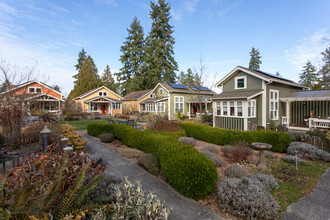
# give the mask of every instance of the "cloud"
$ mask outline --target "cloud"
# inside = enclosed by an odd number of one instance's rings
[[[95,2],[99,4],[103,4],[113,7],[117,7],[118,5],[118,4],[117,0],[94,0]]]
[[[0,2],[0,10],[3,14],[4,13],[12,15],[17,15],[18,13],[18,11],[14,8],[4,3]]]
[[[226,14],[234,9],[242,3],[245,1],[240,1],[235,3],[234,3],[220,10],[219,10],[216,12],[217,16],[221,18],[225,16]]]
[[[327,29],[323,29],[312,34],[298,41],[298,45],[290,49],[285,50],[286,56],[286,57],[290,63],[296,67],[298,71],[300,71],[307,61],[311,61],[316,67],[320,67],[322,58],[321,52],[325,50],[325,48],[329,46],[330,44],[330,30],[328,27]]]
[[[201,0],[187,0],[183,2],[183,6],[185,10],[189,13],[194,13],[196,11],[197,3]]]
[[[179,21],[181,20],[183,16],[187,15],[191,15],[195,12],[197,11],[197,5],[200,0],[184,0],[179,6],[175,7],[172,6],[171,13],[172,16],[175,21]]]

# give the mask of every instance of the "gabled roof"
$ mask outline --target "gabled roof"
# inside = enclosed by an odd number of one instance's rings
[[[134,100],[138,100],[142,98],[146,95],[150,93],[151,93],[152,90],[151,89],[147,90],[135,91],[130,93],[125,96],[124,96],[123,100],[126,101]]]
[[[326,100],[330,100],[330,91],[329,89],[327,90],[319,90],[303,91],[291,92],[286,95],[285,96],[280,98],[281,101],[309,101]]]
[[[49,86],[44,83],[40,82],[36,80],[32,80],[34,81],[29,81],[21,84],[19,85],[11,85],[11,88],[10,89],[5,91],[1,93],[0,94],[1,95],[15,90],[21,88],[30,84],[35,83],[39,84],[59,94],[63,97],[64,97],[64,95],[56,90],[55,90]]]
[[[106,87],[104,86],[100,86],[102,87],[99,87],[95,89],[93,89],[87,92],[82,94],[82,95],[76,97],[72,100],[76,100],[77,99],[86,97],[86,96],[98,91],[99,90],[103,88],[106,89],[112,93],[116,95],[121,99],[123,98],[118,94]]]
[[[40,93],[42,94],[32,95],[28,95],[25,99],[26,101],[36,99],[36,98],[45,96],[51,98],[61,101],[65,101],[62,99],[60,99],[56,97],[45,93]],[[46,99],[43,100],[47,101]]]
[[[233,75],[237,72],[240,71],[244,72],[261,79],[267,82],[275,82],[289,85],[301,88],[308,88],[295,82],[291,80],[278,76],[258,70],[249,69],[241,66],[238,66],[235,68],[218,82],[214,85],[218,87],[223,83],[226,81]]]
[[[106,96],[99,96],[92,98],[84,101],[87,103],[92,102],[99,99],[104,99],[108,101],[109,102],[115,103],[119,103],[123,102],[121,100],[117,100]]]
[[[259,95],[264,91],[262,90],[247,90],[245,91],[241,91],[227,92],[223,92],[212,97],[210,98],[213,100],[221,100],[238,99],[242,99],[247,100],[255,97]]]
[[[177,84],[180,85],[184,86],[188,89],[184,89],[174,88],[167,83],[158,83],[154,89],[153,88],[152,93],[158,86],[162,86],[167,92],[186,93],[193,94],[210,95],[214,95],[217,94],[213,91],[212,90],[208,91],[198,91],[194,90],[189,86],[181,84]]]

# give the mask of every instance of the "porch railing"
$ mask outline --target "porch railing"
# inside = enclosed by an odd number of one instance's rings
[[[309,128],[322,128],[326,129],[330,127],[330,119],[323,119],[313,118],[309,118]]]

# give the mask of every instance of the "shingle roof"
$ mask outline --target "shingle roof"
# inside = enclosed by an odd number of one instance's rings
[[[182,93],[198,94],[205,95],[213,95],[217,94],[215,92],[211,90],[212,91],[198,91],[191,89],[191,87],[186,85],[187,89],[177,89],[172,87],[167,83],[160,83],[161,85],[169,91],[173,92]]]
[[[185,101],[188,103],[193,103],[206,102],[210,102],[213,97],[211,96],[203,96],[199,98],[195,97],[197,98],[192,98],[192,99]]]
[[[125,96],[124,96],[123,100],[125,101],[126,99],[126,101],[131,100],[137,100],[151,91],[153,90],[150,89],[148,90],[135,91],[130,93]]]
[[[259,93],[263,92],[263,90],[248,90],[246,91],[241,91],[227,92],[223,92],[219,94],[212,97],[211,98],[212,100],[221,99],[219,100],[232,99],[246,99],[250,97],[258,94]]]
[[[311,100],[330,100],[330,91],[329,89],[327,90],[319,90],[303,91],[291,92],[284,96],[279,99],[284,100],[297,100],[297,101],[301,100],[301,101],[310,99]]]

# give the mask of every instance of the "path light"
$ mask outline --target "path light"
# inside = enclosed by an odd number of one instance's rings
[[[46,124],[45,127],[43,129],[40,133],[42,135],[43,139],[44,146],[43,149],[44,147],[44,152],[46,152],[46,148],[48,145],[48,138],[50,133],[52,133],[52,132],[48,127]]]

